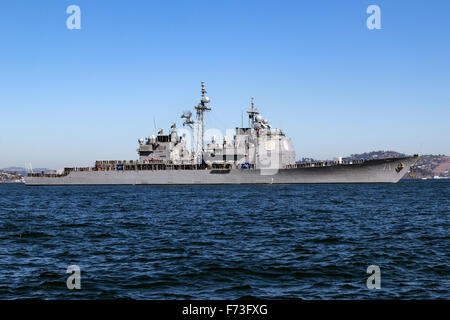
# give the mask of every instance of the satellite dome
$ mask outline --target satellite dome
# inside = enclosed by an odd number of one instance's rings
[[[261,122],[262,121],[262,117],[260,115],[256,115],[255,119],[257,122]]]
[[[289,144],[287,140],[285,139],[284,138],[283,143],[284,149],[287,151],[289,151],[290,147],[289,149]]]
[[[274,150],[275,149],[275,145],[274,141],[271,140],[267,140],[269,141],[266,141],[265,146],[265,150],[270,151]]]
[[[210,102],[210,98],[208,97],[203,97],[202,100],[203,103],[209,103]]]

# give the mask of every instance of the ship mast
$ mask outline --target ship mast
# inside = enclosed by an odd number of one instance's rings
[[[251,106],[249,110],[246,112],[249,114],[249,118],[251,121],[251,128],[255,127],[254,126],[255,120],[255,116],[259,114],[258,110],[254,107],[254,97],[252,97],[251,100]]]
[[[251,124],[249,123],[251,129],[255,130],[255,124],[257,121],[257,116],[259,115],[259,111],[255,107],[254,97],[252,97],[251,100],[251,104],[249,109],[247,112],[249,116],[249,122],[251,122]],[[255,168],[257,168],[259,161],[258,142],[258,134],[255,140],[254,138],[255,147],[256,146],[254,149],[254,160],[255,158],[254,164]],[[248,146],[246,151],[249,158],[249,148]]]
[[[200,121],[201,125],[201,147],[202,153],[204,150],[204,112],[212,110],[207,105],[210,101],[209,97],[205,96],[205,92],[206,94],[207,92],[205,88],[205,84],[202,80],[201,85],[201,99],[200,103],[194,108],[198,111],[197,112],[196,116],[198,121]]]

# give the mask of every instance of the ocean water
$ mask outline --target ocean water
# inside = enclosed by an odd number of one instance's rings
[[[0,299],[32,298],[55,299],[94,299],[117,298],[146,299],[223,299],[256,298],[289,299],[450,299],[450,237],[449,233],[450,181],[422,181],[416,180],[396,184],[231,186],[108,186],[28,187],[18,184],[0,184]],[[68,265],[78,265],[81,270],[81,290],[69,290],[66,285]],[[381,269],[381,289],[368,290],[366,268],[375,264]]]

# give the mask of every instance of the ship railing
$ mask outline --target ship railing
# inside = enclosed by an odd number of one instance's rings
[[[46,172],[42,171],[43,172],[37,172],[27,173],[27,177],[42,177],[55,178],[62,177],[67,175],[65,172],[61,173],[50,172]]]
[[[339,161],[324,161],[308,162],[298,163],[291,165],[286,165],[287,170],[288,169],[295,168],[301,168],[320,167],[341,166],[351,165],[360,164],[364,163],[367,160],[363,159],[360,159],[362,160]]]
[[[98,160],[96,161],[95,162],[95,166],[115,165],[120,164],[127,165],[131,164],[135,164],[139,162],[140,161],[134,160]]]
[[[63,172],[37,172],[27,173],[27,177],[61,177],[69,175],[72,172],[92,172],[115,171],[145,171],[168,170],[203,170],[209,168],[205,165],[199,164],[177,164],[167,163],[167,161],[159,160],[145,163],[134,161],[103,162],[101,163],[97,161],[95,167],[68,167],[64,168]]]
[[[181,164],[176,164],[169,162],[165,160],[152,160],[150,161],[126,161],[107,162],[97,161],[95,167],[87,169],[87,170],[100,172],[107,171],[144,171],[167,170],[198,170],[208,168],[204,165],[183,163]],[[73,170],[83,171],[85,169],[81,169],[74,168]]]

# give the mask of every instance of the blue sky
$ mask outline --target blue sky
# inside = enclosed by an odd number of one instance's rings
[[[207,117],[207,126],[223,130],[241,125],[241,111],[246,109],[253,95],[262,114],[276,127],[282,128],[294,141],[298,157],[325,159],[373,150],[393,150],[411,154],[450,153],[450,1],[237,1],[231,0],[179,1],[26,1],[3,1],[0,10],[0,168],[13,165],[58,168],[76,165],[90,165],[95,159],[136,159],[137,138],[153,134],[155,120],[158,126],[167,130],[174,119],[181,125],[180,113],[198,102],[201,81],[205,81],[213,110]],[[66,29],[66,8],[73,3],[81,7],[81,30]],[[381,8],[381,30],[368,30],[366,8],[374,3]]]

